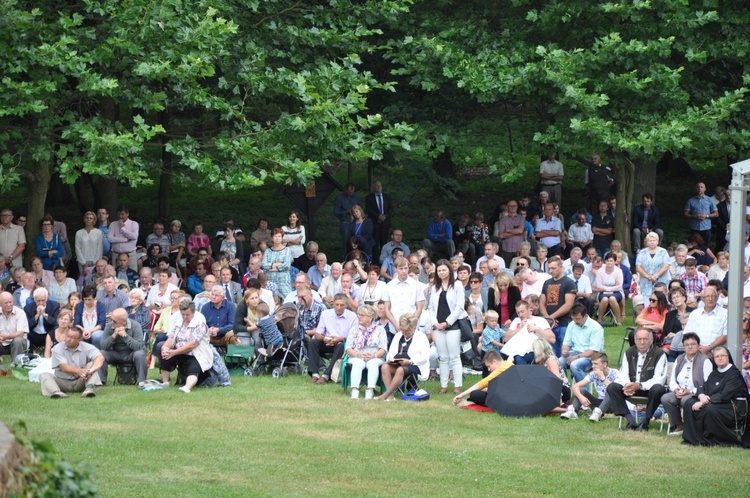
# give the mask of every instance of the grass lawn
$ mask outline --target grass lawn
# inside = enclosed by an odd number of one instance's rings
[[[381,496],[397,494],[409,496],[570,495],[589,494],[614,495],[747,495],[750,457],[741,449],[686,447],[656,428],[648,433],[619,432],[616,419],[608,418],[594,425],[585,418],[565,422],[556,417],[517,420],[452,407],[450,395],[438,395],[438,382],[425,383],[433,398],[424,403],[351,401],[338,385],[310,385],[305,378],[292,374],[288,378],[234,377],[232,388],[197,389],[188,396],[174,389],[144,393],[131,386],[106,386],[95,399],[68,398],[60,401],[42,398],[38,384],[0,378],[0,420],[11,427],[23,419],[32,439],[51,441],[60,455],[70,462],[85,462],[92,466],[93,480],[105,497],[165,496]],[[606,328],[606,346],[615,362],[624,328]],[[465,385],[477,379],[466,378]]]

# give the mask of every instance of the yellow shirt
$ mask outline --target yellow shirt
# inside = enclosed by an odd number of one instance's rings
[[[486,377],[480,380],[477,384],[477,389],[482,390],[487,388],[490,381],[498,376],[513,366],[512,362],[508,360],[504,360],[502,364],[493,371]]]

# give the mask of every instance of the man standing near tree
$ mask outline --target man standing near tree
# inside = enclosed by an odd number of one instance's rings
[[[713,200],[709,197],[705,196],[706,187],[704,182],[700,181],[696,183],[696,195],[688,200],[684,208],[684,216],[690,219],[690,229],[693,234],[697,233],[702,237],[705,245],[709,247],[711,236],[711,219],[718,217],[718,212]]]
[[[121,206],[117,209],[118,220],[109,225],[108,241],[110,241],[114,259],[120,254],[127,254],[129,258],[129,267],[136,272],[138,271],[136,252],[136,246],[139,234],[139,223],[129,219],[129,209]]]
[[[373,222],[373,233],[376,244],[373,250],[373,255],[380,254],[381,247],[386,244],[391,228],[391,221],[393,213],[393,207],[390,195],[383,193],[382,183],[379,181],[373,182],[372,192],[366,198],[365,203],[365,207],[367,215]]]
[[[547,159],[540,164],[540,179],[542,188],[549,193],[551,202],[555,202],[559,205],[562,205],[561,194],[561,187],[564,176],[564,169],[562,164],[558,161],[556,152],[550,152]]]
[[[585,174],[585,182],[588,186],[589,190],[589,212],[594,213],[598,211],[599,203],[602,200],[608,201],[610,194],[610,190],[614,183],[611,168],[604,166],[601,162],[601,157],[596,153],[591,156],[592,162],[588,167]]]
[[[22,256],[26,246],[26,240],[24,230],[19,226],[12,223],[13,219],[13,212],[9,209],[3,209],[0,213],[1,220],[0,231],[0,252],[5,258],[4,264],[7,266],[23,267]]]

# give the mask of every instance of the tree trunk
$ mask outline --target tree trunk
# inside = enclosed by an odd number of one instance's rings
[[[645,193],[649,193],[654,196],[654,200],[656,203],[656,183],[657,163],[653,161],[646,161],[648,162],[639,163],[637,167],[637,173],[634,177],[634,187],[633,192],[632,205],[636,205],[642,201],[642,195]]]
[[[68,205],[72,204],[74,200],[69,186],[63,183],[58,173],[52,175],[47,195],[46,204],[47,206],[52,207]]]
[[[615,218],[615,236],[621,243],[624,250],[632,255],[631,236],[630,228],[631,224],[630,216],[632,212],[636,169],[640,170],[631,160],[622,154],[617,154],[609,157],[615,157],[615,167],[614,171],[617,184],[617,202]]]
[[[94,206],[91,199],[91,193],[93,189],[90,175],[86,174],[81,174],[74,183],[74,189],[76,194],[78,207],[82,214],[88,211],[94,211]]]
[[[51,177],[49,160],[38,160],[33,161],[28,172],[25,176],[27,181],[28,192],[27,207],[27,224],[26,231],[27,243],[24,255],[24,261],[28,268],[32,256],[36,255],[35,250],[35,238],[40,232],[40,223],[45,211],[45,203],[50,184]]]
[[[168,139],[165,134],[161,134],[161,171],[159,183],[158,206],[158,219],[166,221],[169,214],[169,203],[171,186],[172,172],[172,162],[174,158],[171,154],[167,152],[166,147]],[[166,112],[159,113],[159,120],[165,130],[169,130],[169,118]]]
[[[112,178],[98,177],[93,185],[94,203],[96,209],[105,208],[110,215],[110,221],[114,221],[116,217],[114,214],[118,205],[117,188],[117,180]]]

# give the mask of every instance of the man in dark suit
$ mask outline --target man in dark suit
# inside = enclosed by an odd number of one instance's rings
[[[393,212],[393,207],[390,195],[383,193],[382,184],[379,180],[373,183],[372,192],[366,197],[365,204],[365,208],[367,215],[373,222],[373,234],[375,241],[375,247],[373,250],[373,255],[378,255],[382,246],[387,242],[391,227],[391,220]]]
[[[32,347],[43,350],[46,343],[46,337],[48,333],[53,333],[57,325],[57,319],[60,309],[60,304],[56,302],[49,300],[48,292],[44,287],[39,287],[33,291],[32,295],[33,301],[24,306],[24,311],[27,318],[29,331],[28,338]]]
[[[717,206],[718,216],[715,220],[716,228],[716,245],[714,251],[714,255],[720,251],[723,251],[727,243],[726,239],[727,231],[727,225],[729,224],[730,218],[731,191],[727,189],[724,193],[725,197],[723,201],[719,202]]]
[[[632,217],[633,237],[633,255],[636,256],[641,247],[641,240],[647,234],[654,231],[659,237],[660,244],[663,242],[663,231],[660,226],[660,218],[658,209],[653,203],[653,196],[649,193],[642,194],[642,204],[636,205],[633,209]]]

